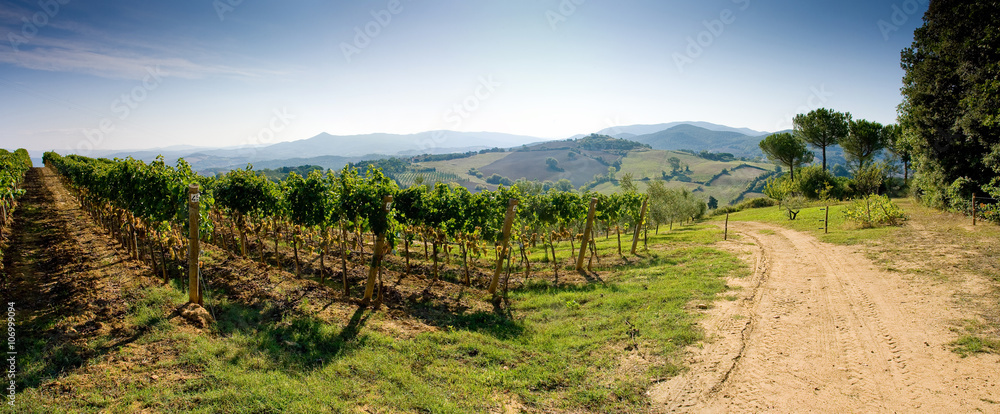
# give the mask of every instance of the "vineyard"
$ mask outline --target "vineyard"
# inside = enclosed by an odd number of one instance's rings
[[[199,240],[237,255],[293,271],[296,275],[338,279],[346,296],[356,284],[350,278],[349,263],[371,263],[374,270],[383,263],[436,280],[446,275],[466,285],[487,282],[494,293],[502,262],[508,261],[509,274],[551,273],[556,281],[564,268],[581,268],[585,257],[588,269],[605,257],[634,253],[639,239],[644,240],[650,226],[657,232],[660,224],[688,221],[704,213],[704,203],[687,193],[650,186],[649,219],[645,219],[644,196],[633,190],[609,195],[565,192],[530,193],[517,186],[475,193],[459,186],[423,185],[402,189],[377,168],[368,168],[364,175],[349,166],[336,173],[313,171],[305,178],[294,173],[278,184],[249,169],[234,170],[219,178],[199,176],[181,159],[174,168],[159,160],[148,164],[131,158],[122,160],[95,159],[74,155],[62,156],[49,151],[43,161],[63,175],[74,190],[83,208],[128,249],[131,256],[158,270],[165,281],[180,275],[189,245],[187,192],[192,183],[200,186]],[[590,211],[593,233],[617,237],[613,251],[600,251],[592,236],[584,241]],[[369,299],[380,272],[373,271],[367,281],[365,299]],[[516,203],[511,220],[509,234],[503,234],[507,209]],[[493,281],[474,281],[473,274],[486,275],[494,273]]]
[[[52,407],[79,412],[110,410],[165,412],[346,412],[367,406],[397,412],[485,412],[498,405],[535,411],[571,407],[586,411],[632,411],[646,404],[649,382],[675,372],[674,355],[699,337],[684,303],[713,295],[724,287],[721,276],[739,270],[738,259],[704,247],[719,233],[694,226],[657,235],[655,224],[641,225],[643,212],[652,221],[657,191],[606,196],[560,192],[532,194],[514,186],[477,194],[440,184],[401,189],[377,169],[291,175],[277,184],[246,168],[213,179],[192,173],[186,164],[98,159],[46,153],[44,167],[27,172],[4,287],[17,302],[20,361],[17,388],[25,412],[50,412]],[[190,304],[188,243],[192,232],[201,247],[197,262],[205,307]],[[632,370],[637,375],[621,378],[618,369]],[[637,356],[646,360],[639,365],[622,359]],[[189,232],[192,213],[199,227]]]
[[[841,397],[862,388],[899,396],[906,384],[889,377],[905,362],[922,384],[949,390],[935,365],[909,364],[928,351],[951,372],[965,361],[950,352],[948,325],[936,322],[933,329],[886,312],[902,305],[926,318],[954,319],[958,313],[941,314],[944,303],[911,305],[915,279],[883,287],[898,273],[874,270],[857,248],[820,243],[810,233],[829,240],[886,239],[885,263],[922,263],[942,235],[958,236],[951,219],[906,207],[925,227],[858,229],[836,208],[830,235],[813,228],[821,207],[803,209],[801,220],[789,221],[773,207],[736,213],[728,224],[731,242],[722,241],[722,222],[687,225],[704,207],[694,195],[655,182],[608,196],[512,187],[479,193],[441,184],[401,188],[377,168],[319,171],[274,182],[247,168],[211,179],[191,172],[185,164],[96,159],[47,153],[44,168],[31,168],[23,175],[2,284],[17,306],[18,400],[22,412],[645,412],[697,406],[747,409],[776,405],[813,406],[816,387],[831,387],[833,404],[852,404]],[[860,354],[849,353],[859,345],[848,334],[831,345],[843,349],[830,355],[800,345],[823,346],[819,331],[797,328],[824,323],[828,315],[856,319],[839,331],[869,335]],[[744,393],[744,387],[788,383],[804,360],[829,370],[795,396],[782,386]],[[995,269],[995,228],[974,227],[991,235],[969,250],[985,254],[962,269]],[[194,261],[202,288],[186,284],[191,236],[203,247]],[[835,365],[843,355],[862,361],[862,385]],[[917,253],[896,257],[896,240],[926,239]],[[947,404],[989,393],[996,375]],[[976,349],[971,335],[963,341],[963,353],[998,347],[990,341]],[[882,358],[898,340],[913,348],[896,351],[900,359]],[[736,256],[746,250],[750,262],[772,264],[751,270]],[[846,279],[808,294],[804,285]],[[205,291],[204,308],[188,298],[195,289]],[[671,231],[658,231],[657,224],[684,223]],[[788,308],[785,304],[804,298],[809,307]],[[858,315],[854,310],[863,305],[880,310]],[[752,350],[742,359],[730,358],[740,349]],[[879,332],[847,329],[868,324]],[[777,376],[781,381],[761,382],[760,375]]]
[[[24,192],[21,188],[25,173],[32,165],[28,152],[23,149],[19,149],[14,152],[0,149],[0,263],[2,263],[4,252],[4,240],[8,231],[15,210],[17,206],[17,200]],[[0,264],[0,270],[2,270],[2,264]]]

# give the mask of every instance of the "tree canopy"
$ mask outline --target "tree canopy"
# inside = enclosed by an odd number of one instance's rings
[[[912,153],[915,174],[914,189],[924,202],[932,206],[957,208],[967,204],[972,192],[984,190],[1000,198],[1000,102],[997,98],[1000,94],[1000,20],[992,18],[1000,14],[1000,1],[972,2],[953,0],[931,1],[922,26],[915,31],[912,45],[901,52],[901,65],[905,72],[902,89],[903,101],[899,107],[899,118]]]
[[[794,132],[797,137],[822,150],[822,164],[823,170],[827,170],[826,155],[826,148],[839,143],[842,138],[849,134],[849,123],[852,114],[839,112],[825,108],[819,108],[808,113],[796,115],[793,119]]]
[[[839,144],[843,149],[848,160],[853,163],[857,170],[863,169],[876,156],[892,142],[891,135],[895,129],[891,126],[886,127],[877,122],[861,119],[849,121],[849,133],[841,139]]]
[[[778,164],[789,166],[790,178],[794,179],[794,171],[795,167],[812,161],[813,155],[808,149],[802,140],[790,133],[780,133],[772,134],[763,139],[759,144],[760,148],[771,161]]]

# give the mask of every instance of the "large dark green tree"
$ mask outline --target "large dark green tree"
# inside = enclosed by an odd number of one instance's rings
[[[759,144],[760,148],[771,161],[784,166],[788,166],[790,174],[790,178],[794,180],[794,171],[795,167],[812,161],[813,155],[808,149],[802,140],[790,133],[775,133],[765,137]]]
[[[822,167],[824,171],[827,169],[826,152],[827,147],[838,144],[840,140],[849,134],[849,123],[851,119],[851,114],[838,112],[827,108],[819,108],[808,113],[796,115],[793,119],[794,132],[797,137],[821,150],[822,158]]]
[[[848,135],[842,138],[839,143],[843,149],[848,160],[853,163],[857,170],[861,170],[867,165],[884,149],[890,144],[891,138],[892,126],[887,127],[877,122],[862,119],[849,121],[849,131]]]
[[[888,148],[899,160],[902,164],[904,177],[904,183],[908,183],[909,179],[909,171],[912,160],[912,142],[907,138],[901,125],[897,124],[886,125],[886,132],[890,140]]]
[[[924,202],[932,206],[957,208],[968,204],[967,197],[979,189],[1000,193],[1000,98],[1000,41],[1000,1],[982,1],[932,0],[922,26],[915,31],[912,46],[902,51],[901,65],[905,72],[902,89],[903,101],[899,107],[899,118],[911,147],[915,172],[914,189]]]

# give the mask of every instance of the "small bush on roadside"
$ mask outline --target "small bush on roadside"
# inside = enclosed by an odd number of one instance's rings
[[[737,205],[741,210],[751,208],[759,208],[775,206],[777,203],[773,200],[768,198],[760,197],[745,200],[738,204]]]
[[[720,215],[724,215],[728,213],[733,213],[747,209],[768,207],[777,205],[776,201],[769,198],[759,197],[745,200],[735,205],[720,207],[712,212],[712,216]]]
[[[856,199],[845,210],[845,214],[846,218],[855,222],[865,228],[879,227],[889,225],[894,226],[902,224],[907,218],[906,213],[894,203],[885,195],[873,195]]]
[[[801,168],[797,174],[796,179],[798,186],[798,193],[811,200],[821,199],[824,194],[830,198],[839,198],[843,193],[843,181],[837,179],[828,171],[823,170],[821,166],[814,165]]]

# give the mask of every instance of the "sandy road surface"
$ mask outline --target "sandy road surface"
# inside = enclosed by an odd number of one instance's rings
[[[958,293],[954,284],[938,283],[900,273],[881,271],[855,247],[826,244],[809,235],[776,226],[758,223],[730,223],[730,230],[743,234],[742,240],[729,243],[752,258],[754,270],[753,276],[729,282],[740,287],[737,300],[718,300],[703,322],[709,341],[691,353],[689,372],[657,385],[650,391],[656,412],[843,412],[919,412],[923,413],[1000,412],[1000,359],[995,355],[976,355],[961,359],[946,346],[958,336],[948,328],[964,316],[952,298]]]

